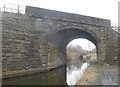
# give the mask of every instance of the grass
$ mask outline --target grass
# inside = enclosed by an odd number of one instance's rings
[[[77,87],[77,86],[80,87],[77,85],[93,85],[97,84],[96,81],[97,83],[100,79],[99,80],[100,76],[99,78],[100,73],[102,75],[103,71],[105,73],[110,73],[108,72],[113,73],[119,72],[118,71],[118,67],[116,66],[100,65],[90,65],[85,71],[85,72],[82,77],[82,78],[77,81],[76,86]],[[117,74],[116,73],[116,75],[117,75]]]
[[[92,66],[88,67],[85,71],[84,75],[82,77],[79,81],[77,81],[76,85],[92,85],[96,79],[97,75],[97,72],[96,74],[97,71],[95,73],[95,67],[90,67]]]

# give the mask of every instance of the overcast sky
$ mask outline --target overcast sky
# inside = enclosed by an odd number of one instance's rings
[[[108,19],[112,21],[112,25],[117,25],[118,21],[118,1],[120,1],[120,0],[3,0],[5,1],[1,0],[0,1],[1,2],[5,2],[17,4],[24,5],[24,6],[26,5],[38,7],[50,9],[55,10],[67,12],[80,14],[83,15],[91,16],[101,18]]]
[[[107,19],[111,20],[111,25],[115,25],[114,26],[118,25],[118,4],[119,0],[3,0],[5,1],[1,0],[0,1],[1,2],[5,2],[10,3],[17,4],[21,5],[26,6],[26,5],[31,6],[43,8],[54,10],[62,11],[66,12],[79,14],[89,16],[96,17],[100,18]],[[86,42],[87,44],[86,40],[80,40],[82,41],[82,45],[85,50],[87,46]],[[71,43],[76,45],[78,44],[81,44],[81,42],[77,40],[75,40],[75,41]],[[93,48],[94,47],[91,43],[91,47]]]
[[[73,45],[75,46],[80,45],[82,48],[83,49],[92,51],[91,50],[97,47],[90,41],[86,39],[80,38],[77,39],[75,39],[68,44],[68,46]]]

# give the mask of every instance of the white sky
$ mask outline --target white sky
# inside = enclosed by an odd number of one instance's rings
[[[112,25],[117,25],[118,21],[118,1],[120,1],[120,0],[3,0],[5,1],[1,0],[0,1],[1,2],[6,2],[15,4],[26,5],[38,7],[50,9],[55,10],[67,12],[80,14],[83,15],[91,16],[100,18],[109,19],[112,21]]]
[[[95,48],[96,46],[90,41],[86,39],[78,38],[79,39],[75,39],[68,44],[68,46],[71,45],[75,45],[73,46],[79,45],[83,48],[81,49],[90,50],[91,50]]]
[[[5,1],[1,0],[0,1],[1,2],[5,2],[10,3],[17,4],[25,6],[25,5],[37,7],[50,9],[52,10],[65,11],[63,12],[75,13],[88,16],[96,17],[100,18],[107,19],[111,20],[111,25],[115,25],[114,26],[118,25],[118,3],[120,0],[3,0]],[[85,50],[87,46],[88,41],[87,43],[85,40],[80,41],[76,40],[75,41],[71,43],[75,45],[77,44],[77,45],[79,44],[84,46],[82,46]],[[92,44],[90,45],[93,47],[95,47]],[[82,45],[81,43],[82,41]]]

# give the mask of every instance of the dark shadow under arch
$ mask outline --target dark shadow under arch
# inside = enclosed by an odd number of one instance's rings
[[[47,39],[48,40],[56,43],[61,45],[62,46],[67,46],[68,43],[74,39],[80,38],[84,38],[89,40],[95,44],[97,48],[97,44],[101,41],[100,40],[95,33],[86,28],[87,27],[81,26],[63,26],[61,27],[60,27],[56,29],[55,29],[48,34]]]
[[[65,50],[67,46],[69,43],[70,42],[75,39],[80,38],[88,39],[90,41],[96,46],[97,60],[98,58],[98,52],[99,54],[98,49],[98,44],[100,41],[100,40],[95,33],[86,28],[87,27],[82,26],[78,27],[80,26],[65,26],[67,27],[62,27],[55,29],[52,33],[51,31],[49,35],[48,33],[47,39],[48,41],[56,45],[57,47],[58,49],[59,47],[59,52],[60,52],[66,55],[66,50]],[[62,52],[63,51],[65,52]]]

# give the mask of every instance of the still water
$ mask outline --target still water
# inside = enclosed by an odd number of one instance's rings
[[[76,64],[69,65],[69,64],[68,62],[67,71],[67,77],[66,75],[67,80],[67,84],[70,85],[75,85],[78,80],[80,80],[80,78],[84,75],[82,74],[86,71],[85,70],[89,65],[89,63],[85,62],[86,63],[82,63],[79,61],[77,62],[73,62]]]
[[[75,85],[76,82],[79,78],[80,80],[80,78],[89,64],[87,63],[83,63],[79,61],[69,61],[71,62],[67,62],[67,67],[65,66],[60,67],[56,69],[49,71],[50,72],[39,73],[31,75],[30,75],[19,77],[9,79],[3,80],[3,85],[66,85],[66,83],[69,85]]]

